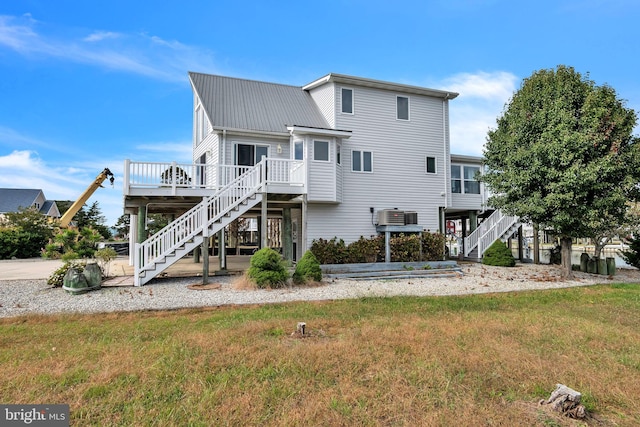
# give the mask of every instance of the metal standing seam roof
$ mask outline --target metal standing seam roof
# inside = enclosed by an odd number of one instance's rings
[[[288,133],[287,126],[295,125],[313,128],[332,129],[311,97],[302,87],[248,80],[193,72],[189,72],[189,77],[195,92],[202,102],[208,117],[214,129],[242,129],[267,132]]]

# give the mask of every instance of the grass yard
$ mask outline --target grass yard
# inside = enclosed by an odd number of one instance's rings
[[[178,311],[91,315],[33,316],[0,320],[0,400],[4,403],[70,403],[72,425],[203,425],[345,425],[440,426],[585,425],[552,414],[537,406],[538,401],[548,397],[558,382],[583,392],[583,402],[595,416],[588,425],[640,426],[640,285],[614,285],[559,290],[453,297],[398,297]],[[291,335],[299,321],[305,321],[310,337],[300,339]]]

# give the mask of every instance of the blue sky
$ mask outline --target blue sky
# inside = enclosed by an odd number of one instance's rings
[[[630,107],[640,112],[639,43],[640,2],[633,0],[494,0],[350,1],[326,0],[322,2],[217,0],[151,1],[12,0],[0,3],[0,187],[43,189],[49,199],[76,199],[101,170],[108,166],[116,175],[116,186],[99,189],[89,203],[96,199],[111,226],[122,213],[122,173],[124,158],[140,161],[191,161],[192,95],[186,72],[193,71],[302,86],[331,72],[455,91],[461,95],[451,102],[452,153],[481,155],[486,133],[522,80],[536,70],[564,64],[589,75],[598,84],[610,84]]]

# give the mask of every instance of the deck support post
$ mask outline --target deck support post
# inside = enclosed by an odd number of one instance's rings
[[[478,218],[477,211],[471,210],[473,211],[469,211],[469,223],[470,221],[469,232],[471,233],[477,229],[478,223]]]
[[[518,257],[521,263],[523,259],[524,258],[523,247],[524,242],[523,233],[523,228],[521,224],[518,228]]]
[[[206,234],[203,238],[202,247],[203,261],[202,284],[206,286],[209,282],[209,238]]]
[[[137,217],[138,221],[137,236],[137,243],[141,243],[145,241],[147,232],[146,227],[147,218],[146,217],[146,211],[145,206],[138,206],[138,213]]]
[[[292,227],[291,212],[291,208],[283,208],[282,213],[282,221],[283,225],[282,230],[282,236],[283,256],[286,261],[293,261],[293,248]]]
[[[219,258],[220,270],[223,271],[227,270],[226,246],[225,239],[225,230],[223,227],[218,233],[218,252]]]
[[[136,241],[138,233],[137,228],[137,215],[133,214],[130,214],[129,217],[130,230],[129,231],[129,264],[130,266],[134,265],[134,254]]]
[[[268,214],[267,207],[267,193],[263,191],[262,196],[261,207],[260,230],[261,248],[265,248],[268,247],[268,231],[267,212]]]

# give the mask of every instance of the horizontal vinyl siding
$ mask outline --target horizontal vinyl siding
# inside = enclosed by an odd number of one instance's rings
[[[330,127],[335,128],[335,122],[334,105],[336,104],[334,94],[334,86],[333,82],[313,89],[309,92],[313,100],[314,100],[323,116],[328,123]]]
[[[278,139],[258,137],[240,136],[227,135],[226,139],[225,154],[225,160],[224,164],[231,165],[235,164],[235,148],[236,144],[268,145],[270,147],[268,156],[271,158],[288,159],[290,158],[290,146],[289,139]],[[277,154],[277,144],[280,144],[282,148],[282,153]]]
[[[344,142],[342,148],[343,180],[343,196],[341,204],[334,206],[309,206],[308,241],[321,237],[326,238],[337,236],[348,242],[356,240],[362,235],[369,236],[376,233],[369,207],[375,208],[374,223],[378,210],[389,208],[418,212],[418,222],[425,229],[436,231],[439,227],[439,207],[445,206],[445,197],[440,194],[446,191],[450,182],[445,182],[445,170],[447,166],[448,148],[445,144],[443,121],[443,103],[441,99],[410,95],[410,121],[396,121],[396,92],[354,87],[355,115],[337,114],[336,128],[352,130],[352,137]],[[368,151],[373,152],[373,173],[351,172],[351,150]],[[427,156],[436,158],[436,174],[426,174],[425,163]]]

